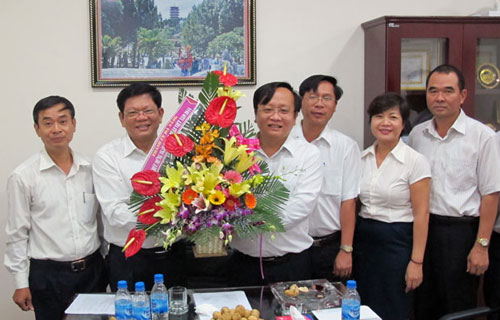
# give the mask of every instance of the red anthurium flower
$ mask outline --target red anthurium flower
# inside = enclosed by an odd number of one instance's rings
[[[129,234],[125,245],[122,251],[126,252],[125,253],[126,258],[130,257],[134,255],[141,249],[142,245],[145,240],[146,236],[146,232],[144,230],[140,229],[141,230],[132,229]]]
[[[223,128],[228,127],[232,125],[236,116],[237,110],[237,106],[235,100],[227,96],[222,96],[213,99],[207,108],[205,115],[207,122],[213,125],[217,125]]]
[[[145,201],[141,207],[138,214],[138,221],[144,224],[149,225],[153,224],[159,221],[159,219],[154,217],[153,215],[158,211],[162,209],[161,207],[156,205],[156,203],[161,201],[163,199],[158,196],[156,196]]]
[[[194,147],[194,142],[190,138],[186,136],[181,134],[176,133],[171,135],[166,139],[165,144],[166,150],[170,153],[177,157],[181,157],[191,151]]]
[[[136,192],[142,195],[149,196],[155,195],[159,192],[161,188],[161,184],[159,180],[160,175],[158,172],[151,170],[147,170],[136,173],[131,179],[132,186]]]
[[[216,70],[218,71],[214,71],[212,72],[218,75],[219,75],[219,82],[228,87],[236,85],[238,81],[237,77],[227,72],[226,71],[225,75],[223,71]]]

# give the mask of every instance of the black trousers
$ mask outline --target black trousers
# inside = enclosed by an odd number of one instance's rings
[[[63,319],[64,312],[74,298],[75,294],[82,293],[105,292],[107,284],[103,259],[98,250],[92,256],[91,262],[86,265],[84,270],[73,271],[69,263],[64,263],[48,260],[43,260],[31,259],[30,263],[29,280],[29,287],[31,292],[33,305],[35,309],[35,316],[37,320],[46,320]]]
[[[383,320],[399,320],[408,319],[413,297],[413,292],[405,293],[406,284],[405,279],[406,270],[411,257],[413,238],[413,223],[402,222],[388,223],[372,219],[367,219],[359,217],[357,222],[355,234],[354,251],[354,277],[358,284],[358,291],[360,295],[362,304],[369,305]]]
[[[236,250],[235,249],[229,265],[229,270],[230,284],[233,286],[253,286],[266,285],[270,283],[286,281],[297,281],[311,278],[311,272],[309,255],[307,250],[297,253],[290,253],[270,261],[264,257],[263,260],[264,279],[262,279],[261,274],[259,258],[246,255]]]
[[[314,244],[307,250],[309,254],[311,262],[311,279],[326,279],[331,282],[344,280],[339,277],[334,276],[333,272],[334,266],[334,262],[339,251],[340,244],[341,240],[341,235],[340,230],[334,234],[323,241],[316,241],[319,243],[316,245]]]
[[[130,258],[126,259],[121,247],[111,244],[108,255],[106,257],[106,267],[108,272],[110,288],[114,293],[117,289],[117,284],[119,280],[127,280],[129,291],[135,291],[135,282],[144,281],[147,292],[152,289],[154,282],[154,273],[163,273],[166,287],[177,286],[186,286],[186,276],[185,261],[186,245],[184,240],[180,240],[175,243],[166,251],[162,248],[142,249],[136,254]]]
[[[494,232],[493,231],[490,243],[489,252],[489,265],[488,269],[485,274],[484,281],[484,294],[486,305],[489,307],[496,308],[500,307],[500,233]],[[497,314],[489,316],[487,320],[500,320],[500,315],[498,312]]]
[[[415,292],[415,309],[416,319],[428,320],[437,319],[446,314],[476,307],[479,278],[466,272],[467,266],[467,257],[475,242],[479,222],[478,218],[463,217],[459,218],[443,217],[432,214],[430,216],[428,239],[424,258],[423,275],[423,283]]]

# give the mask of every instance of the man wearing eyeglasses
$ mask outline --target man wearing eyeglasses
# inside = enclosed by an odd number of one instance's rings
[[[322,159],[323,181],[316,207],[311,210],[309,221],[309,233],[315,241],[309,250],[313,272],[313,278],[325,278],[331,280],[349,277],[352,271],[352,263],[353,239],[355,224],[355,199],[359,193],[360,173],[360,151],[355,141],[334,129],[326,126],[336,110],[337,104],[343,93],[335,78],[327,75],[313,75],[303,81],[299,89],[299,93],[302,98],[302,111],[303,119],[300,124],[295,127],[292,134],[305,140],[319,148]]]
[[[147,239],[138,253],[132,257],[126,259],[122,250],[127,238],[128,234],[136,225],[136,217],[129,207],[129,199],[133,189],[130,180],[133,175],[141,170],[147,156],[157,136],[157,131],[162,120],[164,111],[161,107],[162,98],[160,92],[154,87],[146,83],[134,83],[122,90],[119,94],[117,100],[119,111],[119,119],[127,134],[123,137],[112,141],[104,146],[96,153],[93,164],[93,172],[96,194],[103,210],[104,239],[110,244],[106,262],[111,290],[116,292],[118,280],[127,280],[130,291],[136,281],[145,281],[147,291],[151,290],[155,273],[163,273],[167,275],[166,280],[166,286],[182,285],[184,281],[182,276],[185,250],[183,242],[176,243],[166,252],[163,247],[156,247],[153,239]]]

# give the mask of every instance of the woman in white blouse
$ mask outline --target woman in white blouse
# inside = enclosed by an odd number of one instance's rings
[[[360,193],[361,208],[355,234],[354,270],[362,303],[368,305],[383,319],[407,319],[412,301],[412,290],[418,287],[423,279],[422,266],[428,230],[430,180],[431,174],[430,167],[426,159],[408,146],[400,139],[405,123],[408,123],[409,109],[405,100],[395,93],[387,93],[374,98],[367,111],[370,117],[371,130],[376,139],[375,143],[362,152],[362,177]]]

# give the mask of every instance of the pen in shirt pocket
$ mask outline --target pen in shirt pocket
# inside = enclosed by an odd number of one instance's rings
[[[86,203],[85,191],[84,193],[83,191],[83,203]]]

